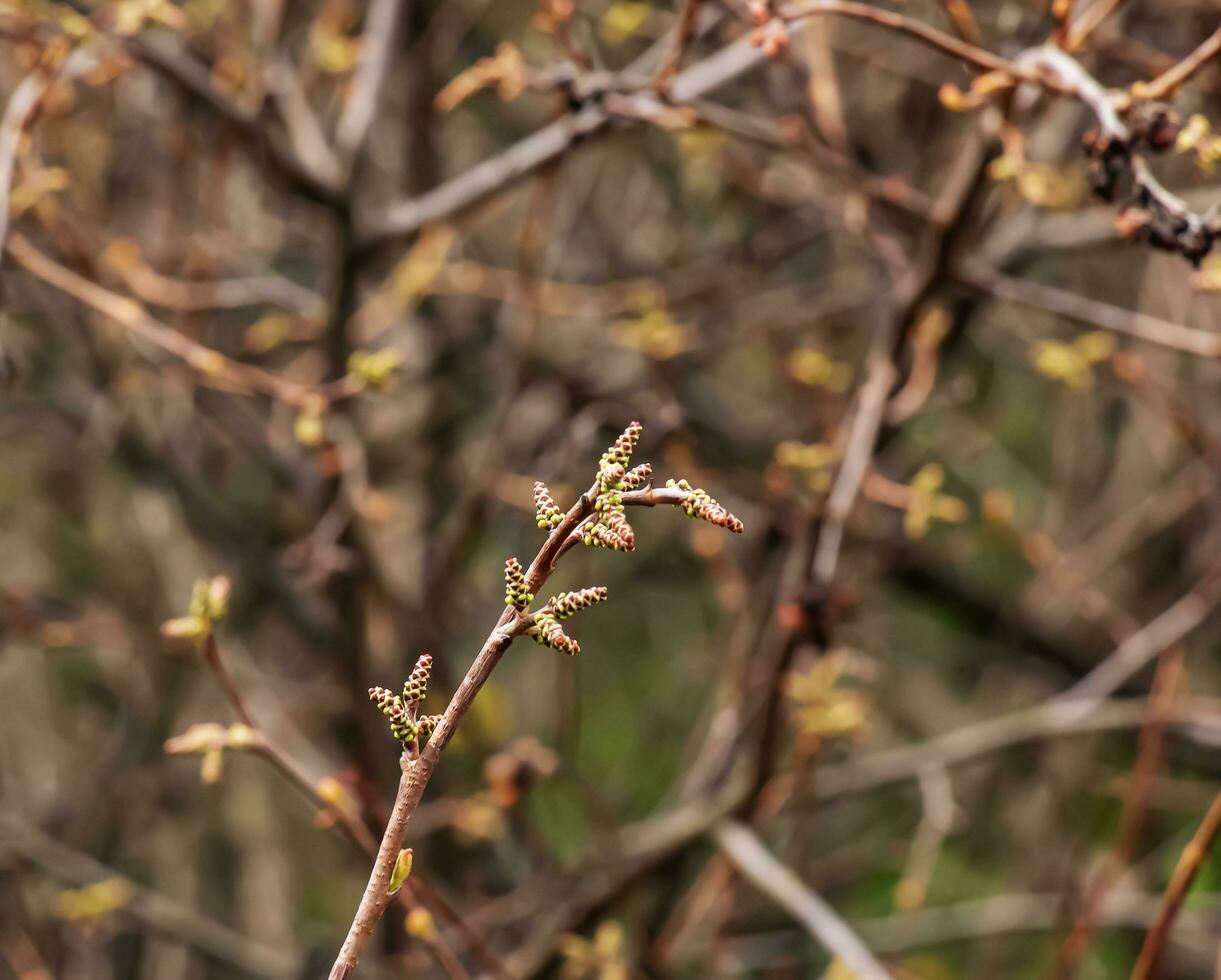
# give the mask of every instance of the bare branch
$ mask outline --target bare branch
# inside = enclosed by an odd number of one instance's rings
[[[712,834],[723,853],[745,877],[798,920],[807,932],[855,975],[866,980],[890,980],[891,975],[878,961],[856,934],[827,903],[773,856],[746,825],[735,822],[726,822],[717,826]]]

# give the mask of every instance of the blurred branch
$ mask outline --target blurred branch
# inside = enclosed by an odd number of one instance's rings
[[[1071,707],[1075,705],[1085,713],[1101,699],[1109,696],[1168,647],[1177,643],[1206,620],[1221,599],[1221,565],[1213,565],[1194,587],[1162,613],[1118,646],[1114,652],[1082,679],[1055,698],[1056,703]]]
[[[185,336],[150,316],[138,302],[105,289],[61,265],[39,250],[23,235],[12,235],[6,246],[7,252],[23,267],[42,280],[117,323],[133,335],[142,338],[179,359],[196,372],[204,384],[220,382],[242,391],[261,393],[289,405],[300,406],[312,399],[321,399],[324,404],[349,398],[362,388],[356,376],[348,375],[335,381],[315,385],[291,381],[258,367],[240,362]]]
[[[809,934],[856,976],[868,980],[890,980],[891,975],[878,961],[849,925],[843,921],[831,907],[770,853],[746,824],[727,822],[718,825],[712,834],[722,852],[747,879],[797,919]]]
[[[1007,934],[1051,930],[1061,927],[1065,921],[1062,897],[1055,894],[1007,894],[947,905],[930,907],[875,919],[859,920],[852,925],[874,949],[884,953],[896,954],[945,943]],[[1117,890],[1108,894],[1099,912],[1099,925],[1108,928],[1144,929],[1156,913],[1156,897],[1124,890]],[[1201,940],[1207,942],[1208,922],[1197,919],[1195,925]]]
[[[370,0],[361,42],[360,56],[350,92],[336,128],[336,143],[339,154],[350,169],[366,138],[375,117],[379,101],[392,65],[392,55],[398,44],[409,0]]]
[[[232,966],[254,977],[293,980],[299,976],[302,965],[296,957],[274,948],[263,945],[203,916],[196,910],[120,875],[114,870],[40,832],[12,813],[0,812],[0,850],[28,859],[55,877],[83,886],[105,879],[121,878],[128,884],[131,898],[123,909],[156,929],[187,944],[214,959]]]
[[[173,50],[161,42],[141,38],[128,41],[128,47],[137,58],[207,106],[217,115],[240,132],[245,142],[256,155],[269,161],[288,181],[291,186],[309,199],[329,207],[344,210],[346,202],[337,180],[327,172],[327,161],[298,156],[273,135],[272,131],[258,115],[233,102],[215,88],[206,67],[198,63],[186,50]]]
[[[1147,717],[1149,708],[1145,699],[1091,701],[1084,706],[1068,701],[1052,701],[963,727],[918,744],[857,755],[843,763],[825,766],[819,772],[815,797],[825,800],[862,792],[914,777],[929,767],[950,768],[1022,743],[1080,734],[1139,728]],[[1221,745],[1221,701],[1191,698],[1178,700],[1164,711],[1163,724],[1208,746]]]
[[[1221,334],[1195,329],[1142,312],[1126,310],[1103,301],[1092,299],[1058,288],[988,270],[973,263],[967,263],[954,271],[953,278],[963,285],[1001,300],[1032,307],[1096,328],[1102,328],[1160,346],[1208,358],[1221,358]]]
[[[273,101],[286,127],[293,151],[298,159],[312,160],[314,169],[330,185],[338,186],[343,179],[343,168],[328,142],[317,116],[310,105],[300,79],[292,63],[285,57],[272,59],[265,69],[265,79]]]
[[[1183,850],[1162,900],[1156,918],[1149,928],[1130,980],[1148,980],[1153,975],[1173,922],[1193,882],[1221,831],[1221,793],[1218,793],[1190,841]]]
[[[22,137],[49,83],[49,79],[42,69],[38,68],[25,76],[11,92],[0,123],[0,250],[3,250],[7,237],[10,218],[10,197],[18,153]]]
[[[1189,80],[1221,52],[1221,27],[1219,27],[1203,42],[1187,56],[1153,80],[1147,83],[1138,83],[1134,88],[1139,97],[1144,99],[1161,100],[1173,97],[1180,86]]]
[[[63,64],[53,70],[40,64],[22,78],[10,94],[0,121],[0,256],[6,246],[11,218],[11,195],[17,160],[27,127],[36,114],[42,99],[51,83],[57,78],[75,78],[89,69],[97,61],[96,54],[89,48],[83,47],[72,51]]]

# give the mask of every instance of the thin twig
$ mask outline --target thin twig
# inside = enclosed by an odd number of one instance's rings
[[[342,400],[357,393],[361,386],[356,378],[349,375],[332,382],[316,385],[291,381],[258,367],[237,361],[176,331],[152,317],[137,301],[112,292],[83,277],[57,262],[39,250],[25,236],[14,234],[6,244],[6,252],[32,274],[124,327],[128,332],[149,342],[180,359],[206,382],[222,382],[227,386],[251,393],[260,393],[287,404],[298,406],[312,397],[321,398],[324,403]]]
[[[410,821],[444,749],[487,680],[516,637],[524,633],[532,621],[513,606],[506,606],[452,697],[423,750],[414,759],[406,745],[400,759],[401,776],[396,797],[370,877],[348,933],[330,973],[330,980],[345,980],[352,975],[390,899],[388,885]],[[538,594],[554,570],[560,557],[580,540],[579,527],[593,514],[600,487],[596,481],[573,505],[548,536],[525,573],[526,589],[532,594]],[[624,492],[620,496],[623,506],[681,505],[689,496],[687,492],[677,487]]]
[[[1158,915],[1146,934],[1145,940],[1131,976],[1131,980],[1148,980],[1153,974],[1170,929],[1192,883],[1221,831],[1221,793],[1217,794],[1197,830],[1181,854],[1161,903]]]
[[[1203,623],[1221,599],[1221,566],[1213,566],[1194,587],[1158,616],[1118,646],[1111,654],[1084,677],[1054,699],[1057,703],[1080,706],[1081,711],[1088,712],[1094,703],[1111,695],[1167,648],[1177,643]]]
[[[849,926],[828,904],[767,850],[750,828],[741,823],[731,821],[720,824],[714,829],[713,835],[719,847],[741,874],[797,919],[811,936],[861,980],[890,980],[891,976]]]
[[[704,0],[685,0],[677,22],[673,30],[670,49],[665,59],[659,67],[652,81],[652,86],[659,91],[664,91],[681,65],[682,60],[694,36],[697,18]]]
[[[1182,60],[1150,82],[1137,84],[1134,88],[1134,95],[1142,99],[1161,100],[1171,98],[1181,86],[1221,53],[1221,26],[1203,42]]]
[[[43,69],[35,69],[14,88],[5,107],[0,126],[0,251],[4,246],[7,236],[10,217],[10,198],[19,147],[25,130],[49,84],[49,80]]]
[[[338,183],[319,168],[313,160],[299,157],[277,137],[258,115],[230,100],[213,85],[209,71],[188,52],[171,48],[159,42],[139,38],[127,41],[127,46],[136,58],[208,106],[211,110],[241,133],[247,146],[272,164],[298,192],[309,199],[339,210],[347,209],[347,202]]]
[[[1026,742],[1140,727],[1150,710],[1146,699],[1120,701],[1112,700],[1091,702],[1092,708],[1084,714],[1073,702],[1049,701],[1032,708],[1023,709],[950,731],[925,742],[855,756],[846,762],[825,766],[820,772],[816,795],[820,801],[863,792],[912,778],[930,767],[951,768]],[[1214,700],[1182,699],[1167,708],[1163,720],[1166,727],[1197,738],[1201,745],[1214,747],[1221,743],[1221,703]]]
[[[1085,297],[1059,288],[1009,276],[985,268],[973,263],[966,263],[955,270],[951,276],[959,283],[1003,301],[1033,307],[1096,328],[1102,328],[1160,346],[1208,358],[1221,358],[1221,334],[1195,329],[1145,313],[1125,309],[1106,302]]]
[[[409,0],[371,0],[361,41],[361,52],[352,86],[352,90],[336,128],[336,143],[339,154],[349,168],[363,145],[371,128],[392,62],[392,53],[396,50]]]
[[[178,939],[220,962],[224,962],[252,976],[287,980],[300,976],[302,965],[297,958],[279,949],[263,945],[201,915],[200,911],[133,881],[94,859],[44,834],[14,814],[0,812],[0,850],[20,854],[53,876],[82,887],[101,880],[120,878],[126,883],[131,897],[123,909],[161,932]]]

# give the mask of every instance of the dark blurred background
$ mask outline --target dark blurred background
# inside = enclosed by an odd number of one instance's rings
[[[636,553],[573,550],[552,580],[556,589],[606,584],[612,598],[573,623],[584,652],[574,660],[524,642],[509,652],[448,749],[411,830],[415,918],[396,905],[362,969],[369,976],[848,977],[791,917],[740,878],[705,832],[726,811],[750,819],[773,853],[837,909],[900,977],[1127,977],[1180,853],[1218,790],[1221,733],[1218,600],[1221,266],[1126,242],[1088,188],[1081,139],[1093,120],[1081,103],[1021,89],[1011,103],[951,112],[938,88],[972,79],[955,59],[865,21],[819,16],[761,65],[747,9],[731,1],[696,4],[669,101],[646,83],[666,73],[683,7],[621,0],[527,2],[131,0],[86,6],[26,0],[0,10],[0,160],[9,170],[0,372],[0,978],[322,977],[367,881],[370,858],[337,828],[339,810],[378,838],[397,778],[397,747],[364,689],[399,685],[423,650],[436,655],[432,702],[440,710],[501,611],[503,560],[538,549],[530,485],[544,479],[564,508],[587,486],[599,454],[632,418],[645,423],[637,458],[707,489],[746,522],[741,538],[662,509],[635,511]],[[257,752],[226,749],[218,779],[201,782],[200,758],[162,749],[192,725],[239,720],[194,643],[161,635],[160,623],[185,613],[196,578],[233,581],[219,647],[255,719],[305,777],[298,787]],[[1107,87],[1155,78],[1221,26],[1214,0],[1094,2],[1107,12],[1076,56]],[[911,0],[891,9],[1011,59],[1053,30],[1046,2]],[[1221,859],[1205,860],[1161,960],[1165,977],[1219,976]],[[871,380],[889,401],[846,520],[827,509]],[[1221,198],[1208,138],[1157,159],[1157,174],[1201,211]],[[1046,708],[1126,642],[1137,664],[1084,720]],[[1221,72],[1214,62],[1176,95],[1176,111],[1221,125]],[[352,375],[352,352],[392,352],[355,397],[302,401],[299,391]],[[845,535],[828,579],[811,571],[830,522]],[[259,366],[292,390],[231,374],[229,363]],[[202,345],[176,352],[160,328]],[[667,838],[672,813],[697,820]]]

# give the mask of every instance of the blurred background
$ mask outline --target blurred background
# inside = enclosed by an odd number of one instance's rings
[[[543,479],[565,509],[590,484],[599,455],[631,419],[645,424],[636,460],[705,488],[746,523],[739,537],[664,508],[634,511],[635,553],[573,549],[550,586],[608,585],[611,599],[573,621],[579,658],[519,642],[499,666],[447,750],[409,833],[415,871],[362,964],[361,976],[852,977],[745,868],[720,820],[745,820],[773,858],[834,908],[896,977],[1128,977],[1181,854],[1221,788],[1221,632],[1212,608],[1221,597],[1221,264],[1150,248],[1090,192],[1082,138],[1095,119],[1082,102],[1024,87],[976,104],[962,60],[861,17],[817,17],[789,31],[737,1],[137,0],[96,4],[21,0],[0,6],[0,198],[6,206],[0,338],[0,978],[324,977],[353,916],[397,781],[398,747],[365,690],[401,685],[421,651],[436,656],[430,709],[440,711],[503,608],[503,561],[539,548],[530,487]],[[1116,91],[1161,76],[1221,28],[1214,0],[1077,0],[1078,62]],[[1159,178],[1201,213],[1220,198],[1221,61],[1211,57],[1173,97],[1178,145],[1153,163]],[[909,0],[879,7],[1010,60],[1053,36],[1057,14],[1045,0]],[[1204,857],[1160,954],[1162,977],[1221,977],[1221,859]],[[159,626],[186,613],[195,580],[232,581],[215,655]],[[244,722],[273,748],[242,745]]]

